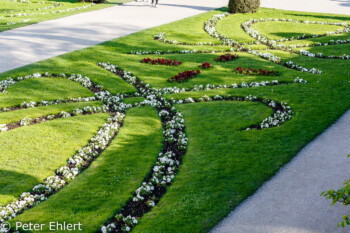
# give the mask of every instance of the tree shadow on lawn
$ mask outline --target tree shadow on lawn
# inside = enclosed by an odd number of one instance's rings
[[[26,189],[28,189],[28,184],[34,184],[31,186],[33,186],[40,183],[40,181],[36,178],[30,175],[29,175],[8,170],[0,170],[0,206],[4,205],[7,202],[3,203],[2,204],[2,200],[1,196],[9,196],[4,198],[6,199],[10,199],[9,195],[15,198],[19,197],[19,195],[26,191],[30,191]]]
[[[45,0],[48,2],[53,2],[68,3],[88,3],[90,2],[85,2],[81,1],[81,2],[78,0]]]
[[[132,196],[135,190],[152,170],[152,165],[156,162],[157,154],[162,150],[162,133],[159,121],[157,132],[153,131],[148,131],[159,119],[145,115],[130,115],[127,113],[123,126],[117,136],[106,150],[85,170],[75,179],[58,192],[52,196],[46,201],[25,212],[16,218],[17,221],[26,222],[40,222],[45,223],[54,220],[60,222],[82,222],[82,226],[83,232],[95,232],[99,230],[101,225],[105,223],[107,219],[111,218],[117,214],[120,209]],[[134,122],[144,122],[138,130],[134,129],[140,126]]]
[[[271,35],[272,35],[284,38],[289,38],[293,37],[295,38],[299,36],[302,36],[304,34],[310,34],[308,33],[300,33],[284,32],[274,32],[276,33],[271,33]],[[266,37],[268,37],[267,35]]]
[[[331,45],[333,46],[323,47],[319,46],[307,48],[309,49],[306,50],[315,54],[320,53],[322,53],[329,56],[332,55],[341,56],[345,54],[349,54],[350,52],[350,46],[338,45]],[[349,65],[345,65],[343,68],[344,71],[348,70],[349,71],[350,71],[350,67]],[[340,63],[347,64],[349,60],[344,60],[342,59],[338,61]],[[314,58],[317,59],[321,59],[319,58]],[[324,60],[323,58],[322,60]]]
[[[317,15],[300,14],[296,13],[290,13],[285,15],[289,15],[303,17],[310,17],[324,19],[330,19],[348,21],[350,20],[350,14],[348,17],[344,16],[333,16]]]

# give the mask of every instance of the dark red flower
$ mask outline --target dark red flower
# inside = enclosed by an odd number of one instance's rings
[[[248,68],[237,67],[237,68],[233,70],[237,73],[249,75],[254,75],[271,76],[278,76],[281,74],[277,71],[271,71],[259,69],[260,70],[256,69]]]
[[[236,54],[226,53],[228,54],[222,55],[221,55],[215,59],[213,60],[220,62],[224,62],[237,59],[239,56]]]
[[[154,60],[150,58],[145,58],[141,60],[141,63],[145,63],[155,65],[160,64],[158,65],[174,66],[178,66],[182,64],[182,62],[174,60],[166,59],[161,59],[159,58]]]
[[[176,75],[173,77],[169,79],[168,78],[168,82],[177,82],[181,83],[189,80],[190,79],[194,78],[201,72],[198,70],[194,71],[194,70],[190,71],[185,71]]]

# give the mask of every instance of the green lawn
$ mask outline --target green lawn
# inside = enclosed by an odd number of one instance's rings
[[[286,101],[294,113],[291,119],[279,126],[261,130],[242,131],[242,129],[258,124],[273,113],[272,109],[259,102],[239,101],[221,101],[174,105],[184,115],[186,136],[189,140],[187,150],[173,184],[167,188],[159,203],[141,218],[132,232],[207,232],[268,180],[306,145],[333,123],[350,107],[350,66],[348,60],[312,58],[285,51],[270,49],[265,45],[247,45],[253,48],[258,48],[280,57],[282,62],[291,61],[309,69],[314,68],[322,70],[323,74],[314,74],[293,70],[242,51],[238,53],[239,59],[224,64],[213,60],[223,53],[190,54],[134,55],[131,51],[164,51],[229,49],[228,46],[204,46],[166,44],[153,39],[153,35],[166,31],[167,38],[186,43],[207,42],[222,43],[203,31],[203,23],[214,15],[224,12],[223,8],[107,42],[0,74],[0,80],[37,72],[68,73],[81,73],[113,94],[133,94],[137,89],[118,76],[97,66],[96,62],[111,62],[130,72],[144,82],[154,88],[177,87],[190,89],[197,85],[224,85],[277,80],[288,84],[247,88],[236,88],[186,92],[163,95],[168,99],[200,98],[205,95],[213,97],[217,95],[243,97],[251,95],[262,99],[268,98],[277,102]],[[94,232],[114,217],[132,199],[134,191],[151,172],[158,153],[162,151],[163,140],[160,121],[153,107],[141,107],[128,110],[123,126],[111,144],[90,167],[69,184],[46,201],[16,217],[13,221],[46,223],[51,220],[70,220],[83,223],[84,232]],[[67,158],[88,141],[106,119],[106,113],[58,120],[7,132],[0,133],[1,151],[1,168],[9,178],[0,187],[0,202],[7,203],[29,189],[66,162]],[[16,83],[8,89],[8,93],[0,93],[0,107],[14,106],[26,101],[52,100],[62,98],[92,96],[92,92],[68,80],[60,79],[32,79]],[[241,24],[252,18],[284,18],[288,19],[350,23],[349,16],[286,11],[262,8],[257,14],[239,14],[231,15],[218,22],[216,30],[239,42],[250,42],[255,41],[242,30]],[[339,26],[304,25],[295,23],[265,22],[254,24],[254,28],[270,39],[294,36],[301,33],[321,33],[331,30],[337,30]],[[17,121],[25,116],[35,117],[59,112],[63,109],[72,110],[74,106],[101,105],[101,102],[68,104],[17,110],[0,114],[0,124]],[[197,77],[184,83],[167,83],[167,79],[185,70],[197,70],[202,62],[210,62],[215,68],[201,71]],[[350,54],[349,44],[302,48],[311,52],[332,55]],[[280,76],[239,75],[232,70],[241,67],[279,71]],[[350,33],[324,37],[282,42],[287,45],[311,43],[350,38]],[[184,63],[180,66],[165,66],[144,64],[139,61],[146,57],[174,59]],[[142,102],[142,96],[123,99],[124,104]],[[308,84],[292,83],[296,76],[307,80]],[[25,158],[35,158],[26,162]],[[72,133],[69,128],[77,129]]]
[[[80,2],[77,0],[57,0],[53,1],[47,0],[35,0],[24,2],[8,0],[0,0],[0,32],[27,25],[44,21],[50,20],[84,12],[101,9],[115,5],[120,4],[131,1],[132,0],[110,0],[104,4],[100,4],[92,5],[88,2]]]
[[[22,81],[15,85],[8,88],[7,93],[0,92],[0,108],[9,107],[19,105],[24,102],[47,100],[46,101],[56,100],[61,98],[65,99],[72,98],[93,96],[92,92],[76,83],[72,83],[71,81],[63,79],[58,79],[55,78],[51,79],[40,79],[26,80]]]
[[[36,222],[45,223],[46,225],[42,232],[50,232],[49,223],[53,219],[60,222],[82,223],[82,232],[95,232],[128,200],[135,189],[141,184],[143,179],[148,173],[151,166],[155,161],[156,156],[162,146],[161,144],[162,134],[160,121],[155,110],[149,107],[137,108],[127,111],[123,127],[108,149],[97,159],[87,171],[83,173],[72,183],[41,205],[26,212],[15,220],[25,223],[28,222]]]
[[[104,123],[106,119],[106,114],[98,114],[91,116],[83,116],[65,119],[60,119],[50,122],[43,123],[35,126],[19,128],[0,135],[0,148],[1,159],[0,172],[5,179],[1,179],[0,205],[2,206],[16,198],[24,191],[29,191],[37,184],[43,182],[44,179],[54,174],[54,170],[65,164],[69,156],[89,142],[88,141],[97,131],[100,125]]]

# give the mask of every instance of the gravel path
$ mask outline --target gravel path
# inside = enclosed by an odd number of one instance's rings
[[[79,49],[87,47],[109,40],[120,37],[149,28],[178,20],[214,9],[221,7],[227,4],[227,0],[161,0],[157,8],[153,7],[147,2],[132,2],[124,5],[75,15],[59,19],[36,24],[3,32],[0,33],[0,73],[6,71],[29,64]]]
[[[350,161],[347,157],[350,152],[350,110],[333,125],[307,146],[273,178],[267,182],[253,195],[244,202],[216,227],[212,231],[212,233],[329,233],[342,233],[349,232],[350,228],[338,228],[337,223],[341,220],[343,215],[350,214],[350,208],[339,205],[331,207],[330,201],[320,196],[320,193],[331,188],[336,189],[340,188],[343,182],[350,177]]]
[[[350,0],[261,0],[261,6],[263,7],[280,9],[300,11],[309,12],[332,13],[337,14],[345,14],[350,15]]]
[[[320,193],[331,188],[336,189],[340,188],[345,180],[350,177],[350,161],[347,157],[350,152],[350,109],[343,117],[306,147],[274,177],[263,185],[258,191],[239,206],[225,219],[213,229],[211,233],[336,233],[350,232],[350,228],[338,228],[337,224],[345,214],[350,214],[350,208],[339,205],[331,208],[330,201],[320,196]],[[261,6],[265,7],[289,10],[328,13],[346,14],[350,15],[350,0],[261,0]]]

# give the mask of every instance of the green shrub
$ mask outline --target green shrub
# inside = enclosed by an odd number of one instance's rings
[[[257,12],[260,6],[260,0],[229,0],[229,6],[228,4],[229,11],[228,9],[229,13],[253,13]]]
[[[342,203],[342,205],[350,205],[350,180],[348,180],[342,185],[344,186],[340,189],[339,189],[336,191],[332,189],[324,192],[321,195],[325,197],[327,198],[325,199],[331,199],[332,201],[332,206],[336,204],[337,203]],[[342,221],[338,224],[338,228],[340,226],[345,227],[346,225],[350,225],[350,215],[346,215],[344,216],[343,217],[343,221]],[[350,157],[350,155],[347,156]]]

